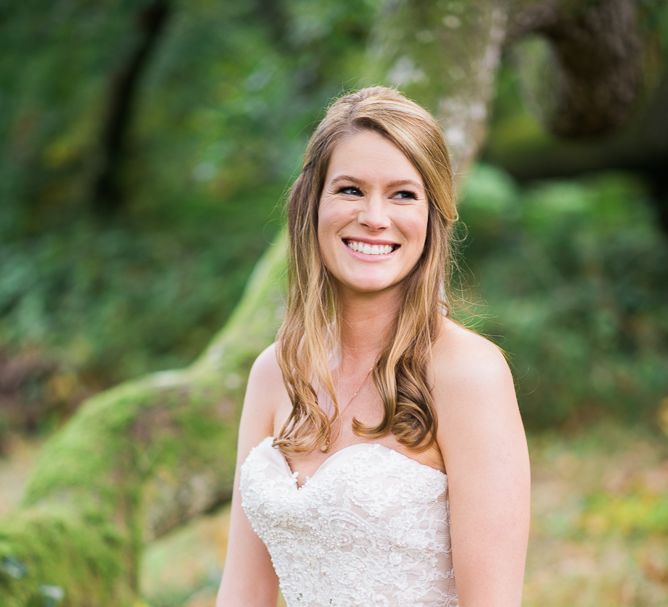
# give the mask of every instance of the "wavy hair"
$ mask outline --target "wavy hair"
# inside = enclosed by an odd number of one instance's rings
[[[372,377],[384,405],[383,419],[376,426],[367,426],[353,418],[353,430],[357,435],[371,438],[380,437],[392,432],[400,443],[417,450],[426,449],[435,439],[436,423],[432,395],[427,376],[432,344],[438,332],[439,316],[451,313],[446,289],[451,275],[451,237],[453,225],[458,219],[450,159],[441,129],[429,112],[394,89],[377,85],[344,95],[333,102],[308,142],[301,171],[290,190],[287,202],[289,244],[288,267],[288,298],[286,314],[278,333],[278,360],[293,409],[274,443],[286,454],[311,451],[329,442],[339,409],[329,364],[330,357],[338,342],[340,323],[335,284],[320,256],[317,235],[319,202],[333,149],[341,138],[366,129],[375,131],[397,146],[416,168],[423,180],[428,201],[428,227],[424,250],[415,267],[404,280],[403,299],[392,336],[376,360]],[[319,406],[316,386],[320,386],[332,399],[334,410],[332,418]]]

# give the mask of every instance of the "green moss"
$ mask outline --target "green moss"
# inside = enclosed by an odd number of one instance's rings
[[[4,607],[32,605],[57,605],[79,607],[133,604],[138,598],[138,574],[144,541],[193,513],[192,504],[178,504],[179,490],[196,477],[210,484],[202,499],[215,500],[230,494],[235,464],[236,436],[245,379],[256,354],[273,340],[283,299],[285,234],[281,235],[257,266],[238,309],[201,358],[187,369],[157,373],[122,385],[91,398],[59,433],[45,445],[29,482],[19,511],[9,520],[0,523],[0,603]],[[198,503],[199,512],[209,507],[206,503]]]
[[[0,593],[3,607],[16,607],[35,604],[69,605],[101,605],[122,604],[132,598],[133,593],[125,582],[132,570],[121,549],[124,543],[117,530],[107,523],[95,525],[78,519],[76,514],[68,509],[55,506],[48,509],[38,508],[20,511],[0,525]]]

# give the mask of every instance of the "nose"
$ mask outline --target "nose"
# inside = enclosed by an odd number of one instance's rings
[[[390,220],[382,196],[378,195],[374,195],[366,198],[363,205],[358,214],[358,220],[360,224],[371,230],[381,230],[390,226]]]

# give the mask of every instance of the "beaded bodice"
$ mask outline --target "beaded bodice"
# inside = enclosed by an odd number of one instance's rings
[[[302,486],[297,485],[297,477],[278,448],[271,447],[273,439],[270,435],[252,449],[241,467],[240,484],[242,506],[254,530],[266,545],[288,607],[458,607],[451,555],[447,475],[379,443],[360,443],[343,448],[330,456]]]

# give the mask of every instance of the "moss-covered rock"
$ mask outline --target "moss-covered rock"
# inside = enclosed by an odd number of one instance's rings
[[[235,314],[202,356],[187,369],[157,373],[104,392],[86,402],[68,424],[45,445],[32,474],[19,510],[0,523],[0,603],[3,607],[48,606],[78,607],[131,605],[139,600],[138,576],[143,545],[154,538],[229,499],[234,472],[237,424],[247,373],[257,353],[272,341],[282,313],[285,269],[284,261],[285,235],[281,234],[259,263]]]

